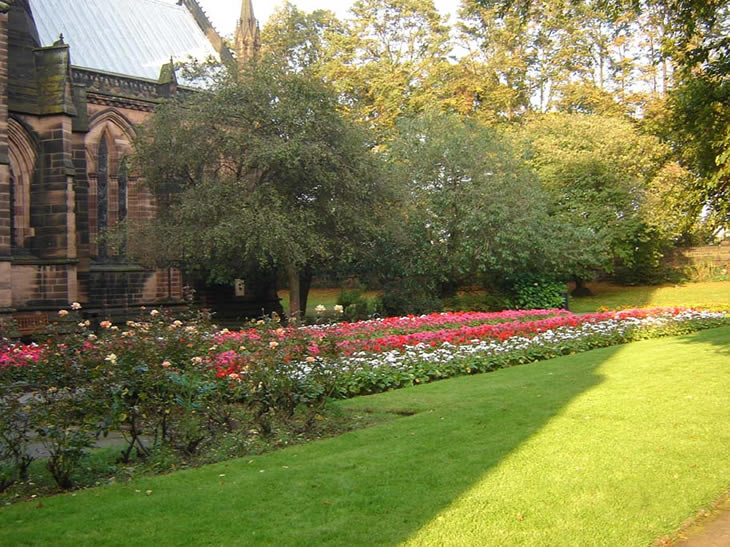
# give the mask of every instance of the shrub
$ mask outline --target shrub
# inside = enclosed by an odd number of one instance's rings
[[[349,322],[354,322],[366,319],[372,314],[372,307],[369,301],[363,295],[363,289],[354,289],[350,290],[343,290],[339,296],[337,302],[338,305],[342,306],[343,312],[342,318]]]
[[[483,294],[475,293],[461,294],[445,300],[443,306],[444,311],[468,311],[491,312],[501,311],[510,308],[510,301],[505,295],[494,292],[481,293]]]
[[[442,304],[434,287],[428,281],[415,279],[392,281],[385,288],[379,300],[379,306],[385,316],[418,315],[436,312],[441,310]]]
[[[721,281],[730,280],[730,265],[720,265],[710,261],[694,261],[681,269],[681,276],[686,280],[694,282]]]
[[[560,308],[564,305],[563,295],[566,289],[565,284],[557,281],[548,276],[530,273],[523,273],[508,280],[506,284],[506,291],[507,292],[511,309],[547,309]]]
[[[0,387],[0,493],[17,481],[27,479],[28,469],[33,460],[28,451],[28,446],[32,429],[32,408],[25,400],[23,385],[10,385]]]

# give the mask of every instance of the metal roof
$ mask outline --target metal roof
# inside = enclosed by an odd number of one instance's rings
[[[70,45],[71,63],[76,66],[131,76],[157,80],[162,66],[170,61],[171,56],[175,61],[186,61],[190,57],[201,60],[211,55],[219,60],[219,56],[186,7],[177,4],[175,0],[29,0],[42,47],[52,45],[62,33],[65,43]]]

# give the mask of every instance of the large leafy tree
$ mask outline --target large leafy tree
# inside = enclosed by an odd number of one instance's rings
[[[668,102],[671,114],[665,127],[664,136],[674,147],[686,165],[694,171],[696,178],[689,187],[690,197],[697,205],[706,207],[709,221],[718,229],[730,227],[730,60],[730,37],[730,8],[727,2],[710,2],[701,11],[697,5],[690,13],[698,13],[699,18],[692,23],[688,19],[680,29],[684,30],[675,43],[675,50],[682,69],[678,72],[676,89],[670,94]]]
[[[663,244],[668,244],[680,235],[684,226],[670,220],[660,211],[669,207],[676,211],[678,206],[669,195],[688,173],[671,160],[670,150],[655,137],[639,134],[635,123],[624,117],[559,113],[534,117],[519,130],[529,164],[535,169],[548,196],[552,214],[577,228],[589,231],[592,237],[574,243],[582,248],[581,260],[573,265],[573,275],[580,281],[598,271],[613,271],[615,267],[629,271],[657,266]],[[649,200],[650,191],[656,195]]]
[[[335,50],[333,42],[337,42],[346,31],[346,26],[329,10],[316,10],[310,13],[302,11],[287,1],[272,14],[262,32],[262,43],[268,58],[279,63],[286,69],[295,72],[305,71],[322,78],[325,67],[331,60]]]
[[[210,280],[228,282],[248,271],[287,271],[292,296],[291,311],[302,310],[307,295],[299,293],[300,282],[307,272],[352,258],[377,222],[378,211],[387,201],[366,134],[339,113],[336,95],[331,89],[305,72],[295,72],[263,56],[240,73],[220,67],[199,71],[206,89],[162,105],[148,123],[137,143],[136,162],[161,206],[156,224],[147,234],[153,241],[159,226],[169,235],[168,248],[178,253],[188,271]]]
[[[449,30],[431,0],[357,0],[351,7],[352,16],[347,23],[347,31],[331,41],[330,59],[323,74],[340,92],[343,103],[355,119],[362,121],[375,130],[382,141],[398,119],[419,113],[435,100],[441,87],[439,78],[449,52]]]
[[[671,145],[685,168],[693,173],[694,177],[683,177],[682,198],[700,209],[705,208],[709,222],[720,228],[730,226],[730,135],[728,90],[730,86],[730,2],[726,0],[580,0],[567,3],[576,15],[575,44],[581,44],[593,69],[593,82],[602,92],[607,90],[639,116],[665,108],[670,115],[657,117],[665,122],[661,127],[656,124],[657,116],[652,119],[654,130]],[[496,11],[498,18],[515,17],[525,25],[535,21],[544,21],[541,10],[542,3],[525,0],[470,0],[469,4]],[[583,104],[595,103],[583,87],[576,96],[575,82],[571,82],[570,92],[561,96],[560,109],[585,111]],[[573,97],[581,102],[577,109],[571,103]],[[611,112],[601,105],[600,111]]]
[[[549,217],[543,192],[532,174],[519,159],[507,142],[492,130],[471,121],[447,114],[428,114],[418,118],[401,120],[397,126],[398,136],[390,145],[387,152],[390,175],[404,192],[400,229],[392,242],[395,253],[394,270],[397,275],[423,285],[430,285],[443,296],[448,296],[458,286],[478,283],[493,286],[512,274],[527,271],[555,274],[563,268],[557,257],[569,261],[570,250],[563,245],[565,227],[556,223]]]

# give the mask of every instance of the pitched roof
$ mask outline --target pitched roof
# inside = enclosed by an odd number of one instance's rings
[[[169,63],[171,57],[176,61],[187,61],[189,56],[201,60],[210,56],[221,59],[188,9],[173,0],[29,0],[42,47],[52,45],[62,33],[66,44],[70,45],[71,63],[76,66],[131,76],[157,80],[159,76],[162,65]]]

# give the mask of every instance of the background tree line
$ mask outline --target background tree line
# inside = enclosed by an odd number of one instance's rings
[[[581,282],[603,271],[627,282],[649,282],[661,279],[661,256],[674,245],[709,242],[728,226],[728,75],[727,2],[692,2],[688,0],[463,0],[458,21],[450,28],[430,0],[356,0],[346,21],[324,10],[306,14],[287,2],[263,29],[264,52],[243,71],[194,66],[208,89],[184,103],[173,101],[162,106],[137,144],[137,166],[160,200],[160,215],[154,226],[134,228],[141,243],[160,230],[171,236],[162,256],[202,278],[227,282],[243,274],[287,277],[293,294],[292,309],[305,308],[307,282],[315,273],[336,272],[383,278],[398,292],[445,298],[465,284],[493,287],[508,284],[526,272]]]

